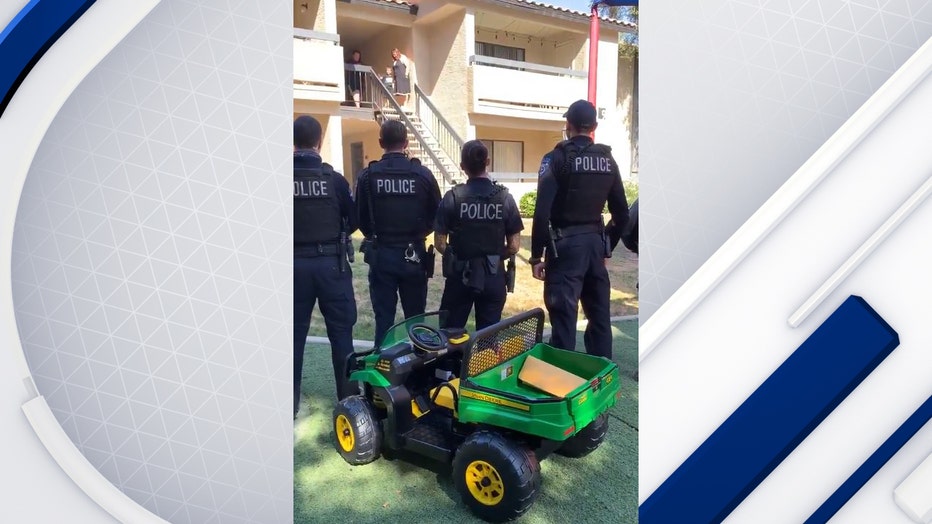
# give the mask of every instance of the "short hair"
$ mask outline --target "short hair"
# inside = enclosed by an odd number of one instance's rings
[[[317,119],[308,115],[303,115],[294,120],[294,146],[299,149],[312,149],[320,147],[322,135],[322,129],[321,125]]]
[[[384,149],[393,149],[404,145],[407,140],[408,134],[405,124],[398,120],[387,120],[380,126],[380,143]]]
[[[478,175],[484,172],[486,167],[486,163],[489,158],[489,152],[484,143],[479,140],[470,140],[463,145],[461,152],[461,162],[467,175],[472,176]]]

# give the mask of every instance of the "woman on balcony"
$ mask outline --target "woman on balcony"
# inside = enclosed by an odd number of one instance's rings
[[[411,91],[410,71],[411,65],[410,61],[398,48],[394,48],[391,53],[393,59],[392,72],[395,98],[402,107],[405,106]]]

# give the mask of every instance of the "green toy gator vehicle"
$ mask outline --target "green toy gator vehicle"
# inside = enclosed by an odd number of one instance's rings
[[[384,448],[412,452],[452,464],[453,480],[466,505],[480,518],[500,523],[524,514],[535,500],[541,484],[539,461],[552,452],[581,458],[601,445],[608,427],[606,412],[620,395],[618,367],[607,359],[555,348],[542,343],[543,311],[537,308],[481,330],[470,337],[464,330],[440,329],[443,312],[429,313],[403,321],[390,329],[380,347],[367,352],[350,355],[350,380],[360,382],[362,394],[342,400],[333,412],[336,449],[349,464],[358,465],[376,461]]]

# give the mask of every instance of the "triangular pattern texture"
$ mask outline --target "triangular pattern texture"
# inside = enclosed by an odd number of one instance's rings
[[[85,78],[56,117],[36,156],[23,189],[13,241],[13,295],[21,341],[38,389],[73,442],[108,480],[145,508],[173,523],[284,522],[292,521],[290,391],[291,329],[291,232],[272,229],[290,225],[291,6],[281,2],[202,0],[165,0]]]
[[[932,35],[932,3],[922,0],[843,2],[839,0],[712,0],[704,2],[657,0],[643,5],[641,23],[640,158],[641,234],[643,241],[640,258],[640,321],[647,319]]]

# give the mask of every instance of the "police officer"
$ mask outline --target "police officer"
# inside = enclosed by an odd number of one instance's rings
[[[573,103],[565,114],[567,138],[542,158],[532,230],[532,268],[534,277],[544,281],[544,301],[549,313],[552,326],[552,345],[574,351],[576,344],[576,323],[580,301],[588,322],[584,339],[587,353],[611,358],[612,348],[609,302],[610,284],[605,259],[611,256],[611,250],[628,220],[628,210],[619,169],[608,146],[593,143],[589,135],[597,128],[597,115],[595,107],[584,99]],[[602,222],[602,210],[607,200],[613,221],[607,231]],[[546,249],[546,260],[542,260]]]
[[[445,283],[440,309],[449,312],[444,327],[465,327],[471,309],[475,306],[476,329],[500,322],[506,298],[506,267],[503,259],[515,255],[520,247],[520,233],[524,228],[516,203],[505,187],[495,183],[488,177],[489,151],[481,141],[473,140],[465,143],[462,149],[460,166],[468,176],[468,181],[448,191],[441,202],[435,224],[434,244],[439,252],[443,254]],[[509,267],[514,272],[513,260]]]
[[[311,116],[300,116],[294,122],[294,289],[294,417],[299,410],[300,390],[305,343],[315,302],[319,302],[329,337],[338,400],[356,393],[346,379],[346,357],[353,351],[352,330],[357,318],[357,313],[350,268],[345,257],[353,250],[348,238],[357,227],[348,184],[344,177],[323,161],[318,151],[321,141],[322,131],[320,123]]]
[[[385,334],[394,322],[397,303],[399,298],[406,318],[425,312],[428,274],[433,272],[433,259],[425,249],[425,239],[433,230],[433,222],[440,200],[439,186],[432,173],[415,158],[409,159],[404,152],[408,146],[407,129],[401,121],[387,120],[381,125],[379,142],[385,153],[379,161],[372,162],[358,177],[355,193],[355,203],[360,227],[366,238],[361,249],[369,266],[369,290],[376,323],[375,344],[379,346]]]

